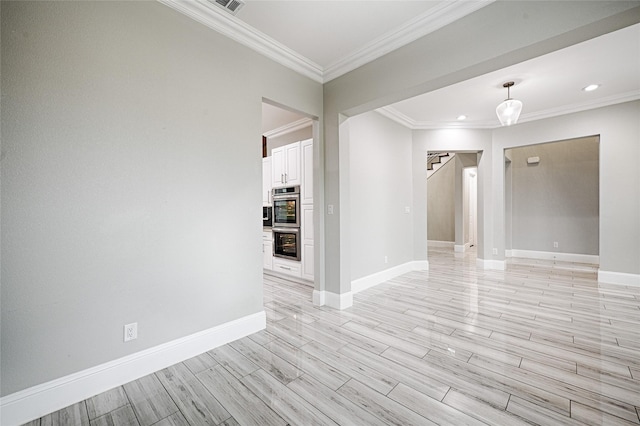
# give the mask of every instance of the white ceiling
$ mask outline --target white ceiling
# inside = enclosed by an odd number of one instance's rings
[[[311,120],[300,114],[283,109],[265,102],[262,102],[262,134],[268,137],[270,137],[276,134],[294,130],[297,125],[311,125]]]
[[[391,105],[378,111],[413,129],[452,127],[481,128],[500,127],[495,112],[495,107],[507,97],[507,91],[502,86],[504,82],[513,81],[517,84],[511,88],[511,97],[524,103],[520,123],[627,101],[640,98],[640,23],[636,25],[494,72]],[[600,88],[592,92],[586,92],[581,89],[590,84],[600,84]],[[467,115],[467,120],[457,121],[458,115]]]
[[[403,26],[404,24],[443,2],[433,1],[297,1],[247,0],[245,5],[238,13],[236,17],[317,64],[324,70],[343,59],[347,58],[372,41]]]
[[[381,56],[491,3],[494,0],[453,0],[431,1],[411,0],[357,1],[335,0],[248,0],[235,17],[206,0],[158,0],[208,26],[319,82],[326,82]],[[377,111],[412,129],[449,127],[490,128],[499,126],[494,109],[507,95],[502,83],[513,80],[516,84],[511,90],[511,96],[524,102],[522,122],[598,107],[640,98],[640,23],[613,33],[504,69],[388,106]],[[286,129],[288,124],[300,120],[302,116],[268,105],[263,109],[264,121],[263,132]],[[602,84],[600,89],[587,93],[580,89],[591,83]],[[460,113],[469,117],[464,121],[455,121]]]

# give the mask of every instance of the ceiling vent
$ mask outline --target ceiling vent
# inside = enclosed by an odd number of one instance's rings
[[[239,0],[208,0],[212,3],[224,9],[233,15],[236,15],[241,8],[246,4]]]

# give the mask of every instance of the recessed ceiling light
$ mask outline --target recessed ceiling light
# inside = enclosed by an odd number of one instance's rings
[[[457,118],[457,120],[461,121],[466,119],[468,117],[465,115],[459,115]]]
[[[598,84],[591,84],[581,89],[584,91],[588,92],[593,91],[599,88],[601,86]]]

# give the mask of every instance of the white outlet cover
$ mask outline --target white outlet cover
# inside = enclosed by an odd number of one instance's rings
[[[132,323],[124,326],[124,340],[125,342],[137,339],[137,323]]]

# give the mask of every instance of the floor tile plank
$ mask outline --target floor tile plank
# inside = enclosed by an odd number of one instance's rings
[[[338,392],[353,402],[382,420],[387,424],[400,426],[409,425],[437,425],[435,423],[389,398],[377,392],[354,379],[352,379],[339,389]]]
[[[277,413],[291,425],[326,425],[335,426],[336,424],[330,418],[289,388],[262,370],[258,370],[242,379],[243,384],[259,397]]]
[[[40,426],[89,426],[90,422],[87,410],[86,400],[81,402],[77,403],[53,413],[47,415],[41,418]]]
[[[475,426],[485,425],[486,424],[470,416],[420,392],[400,382],[388,395],[388,397],[410,409],[437,424],[446,425]]]
[[[286,421],[278,415],[256,395],[248,390],[241,382],[220,365],[213,368],[202,372],[197,377],[209,391],[229,412],[240,424],[245,425],[267,426],[274,425],[286,425]]]
[[[185,366],[194,374],[197,374],[205,370],[213,367],[218,364],[209,353],[204,353],[184,361]]]
[[[301,375],[302,371],[262,346],[247,338],[243,338],[231,343],[231,347],[235,349],[244,356],[280,381],[285,385]]]
[[[317,380],[332,389],[336,390],[350,379],[350,376],[341,372],[333,366],[309,354],[303,350],[291,345],[286,342],[277,339],[266,345],[266,348],[278,356],[287,361],[305,373],[312,376]]]
[[[160,371],[156,375],[180,410],[190,424],[216,425],[230,417],[228,411],[213,397],[196,377],[181,363]]]
[[[88,399],[87,402],[87,411],[90,420],[100,417],[116,409],[124,406],[129,403],[128,399],[122,387],[117,387]]]
[[[90,421],[90,426],[139,426],[137,419],[131,405],[126,405],[124,406],[113,410],[102,416]]]
[[[359,426],[363,425],[372,426],[382,426],[386,424],[367,410],[363,409],[338,393],[326,387],[312,378],[307,376],[302,376],[288,385],[287,386],[292,390],[340,425],[349,426]]]
[[[124,385],[124,389],[130,401],[137,418],[142,426],[149,426],[161,420],[178,411],[178,408],[156,376],[152,374]]]

